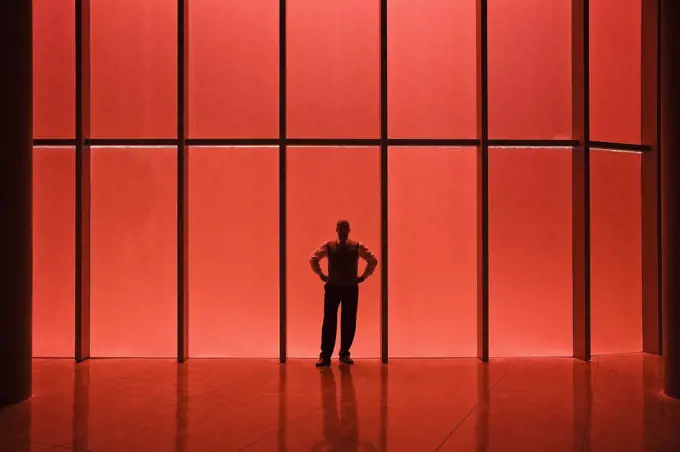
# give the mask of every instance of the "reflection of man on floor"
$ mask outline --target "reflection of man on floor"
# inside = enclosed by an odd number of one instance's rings
[[[373,273],[378,263],[374,254],[364,245],[358,242],[349,240],[350,226],[348,221],[342,220],[337,223],[337,240],[325,242],[310,258],[312,270],[325,282],[324,315],[322,330],[321,352],[317,367],[326,367],[330,365],[330,359],[334,349],[337,330],[337,313],[339,305],[342,304],[341,321],[341,345],[339,353],[340,361],[346,364],[353,364],[350,354],[350,349],[355,335],[358,303],[358,285]],[[358,277],[358,262],[361,257],[368,263],[362,275]],[[321,271],[320,260],[325,257],[328,259],[328,276]]]
[[[338,416],[337,399],[337,391],[336,384],[332,370],[328,369],[321,372],[321,393],[322,397],[324,442],[318,443],[312,448],[312,452],[328,451],[333,452],[355,452],[360,450],[370,452],[378,450],[372,444],[359,442],[357,414],[357,401],[350,368],[346,366],[340,367],[341,387],[340,412]]]

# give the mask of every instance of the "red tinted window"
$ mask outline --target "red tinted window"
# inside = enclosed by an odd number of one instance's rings
[[[278,148],[191,148],[190,152],[189,225],[189,286],[190,290],[189,335],[190,355],[194,357],[277,357],[279,353],[279,264]]]
[[[364,243],[379,257],[380,253],[380,197],[379,152],[377,148],[289,148],[287,159],[288,167],[287,178],[287,259],[288,271],[287,294],[288,356],[293,357],[316,357],[320,351],[320,335],[323,312],[323,283],[312,273],[309,263],[309,257],[324,241],[336,239],[335,227],[338,219],[348,219],[351,223],[353,238]],[[356,357],[378,357],[380,348],[380,280],[378,267],[374,276],[361,286],[357,332],[352,352]],[[338,339],[335,352],[340,344]]]
[[[572,356],[572,235],[571,192],[571,149],[491,149],[489,160],[489,178],[490,318],[490,356]]]
[[[176,357],[177,333],[176,319],[177,307],[177,239],[176,216],[177,201],[176,168],[176,148],[94,148],[92,152],[91,207],[91,350],[94,357]]]
[[[34,136],[38,138],[73,138],[75,134],[75,9],[74,2],[69,0],[33,0],[33,74]]]
[[[401,138],[473,138],[477,135],[476,120],[476,2],[472,0],[453,1],[447,0],[390,0],[388,10],[388,68],[389,136]]]
[[[201,138],[265,138],[278,136],[278,51],[278,0],[228,0],[224,1],[204,0],[190,0],[189,5],[189,56],[190,136]]]
[[[571,0],[488,0],[489,134],[491,138],[523,139],[562,139],[571,138]]]
[[[642,315],[641,170],[641,158],[639,154],[599,151],[592,151],[591,156],[591,322],[592,350],[595,354],[634,352],[642,352]]]
[[[69,357],[74,355],[75,279],[75,153],[73,148],[35,148],[33,158],[34,175],[33,180],[33,355],[37,357]]]
[[[288,35],[287,39],[288,51],[287,73],[288,93],[288,137],[342,138],[365,138],[378,137],[380,133],[379,118],[380,95],[379,90],[380,64],[379,47],[379,0],[290,0],[287,5]]]
[[[477,297],[476,196],[476,149],[410,148],[391,148],[389,152],[389,302],[389,353],[395,357],[431,357],[476,356]]]
[[[167,138],[177,136],[177,2],[173,0],[96,0],[91,4],[91,133],[94,138]]]
[[[641,0],[590,0],[590,80],[591,136],[593,140],[630,143],[641,143]]]

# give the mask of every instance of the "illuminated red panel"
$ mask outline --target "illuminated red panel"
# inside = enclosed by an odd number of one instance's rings
[[[389,350],[392,357],[444,357],[476,355],[477,292],[476,203],[476,151],[472,149],[390,148],[389,153],[389,291],[390,297],[389,322]]]
[[[400,138],[476,138],[476,0],[453,1],[447,0],[390,0],[388,11],[388,68],[389,136]]]
[[[490,355],[495,356],[572,356],[572,273],[571,152],[567,149],[491,149],[489,161],[490,328]]]
[[[189,227],[190,236],[189,263],[190,311],[189,315],[190,355],[194,357],[279,357],[279,312],[278,265],[279,261],[278,148],[192,148],[190,152]]]
[[[75,19],[74,2],[69,0],[33,0],[33,74],[34,138],[73,138],[75,134]]]
[[[641,0],[591,0],[590,5],[590,74],[591,136],[593,140],[630,143],[641,143]]]
[[[96,357],[176,357],[176,294],[177,240],[176,217],[177,192],[176,175],[176,148],[96,148],[92,150],[91,227],[91,354]]]
[[[94,138],[170,138],[176,136],[177,112],[177,2],[172,0],[96,0],[91,6],[91,131]]]
[[[379,43],[379,0],[290,0],[287,7],[288,27],[288,60],[287,64],[288,102],[288,136],[302,138],[377,138],[380,132],[379,119],[380,94],[379,90],[380,64]]]
[[[74,158],[75,152],[73,148],[35,148],[33,158],[34,175],[33,180],[33,355],[37,357],[70,357],[74,355],[74,318],[75,222],[75,167]]]
[[[596,354],[631,352],[642,352],[642,325],[641,186],[641,158],[639,154],[599,151],[592,151],[591,156],[591,331],[592,351]]]
[[[571,139],[571,0],[488,0],[488,44],[489,72],[488,79],[489,101],[489,133],[492,138],[523,139]]]
[[[288,355],[292,357],[317,357],[320,351],[321,324],[323,316],[323,283],[312,273],[309,263],[309,257],[324,241],[336,239],[335,224],[340,218],[351,221],[353,239],[364,242],[379,258],[380,254],[380,196],[379,151],[375,148],[289,148],[287,159],[288,164],[287,181],[287,251],[288,281],[287,285]],[[379,357],[380,331],[380,280],[378,267],[374,276],[361,285],[357,331],[352,353],[356,357]],[[337,340],[335,353],[341,343]],[[321,265],[325,269],[325,258]]]
[[[189,52],[190,136],[200,138],[269,138],[278,136],[278,19],[278,0],[191,0],[189,11]]]

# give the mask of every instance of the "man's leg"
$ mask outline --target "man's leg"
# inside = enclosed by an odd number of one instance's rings
[[[328,285],[325,287],[324,304],[324,315],[322,328],[321,349],[322,358],[330,359],[334,349],[337,331],[337,313],[340,300],[337,288]]]
[[[358,287],[345,288],[342,301],[341,324],[341,341],[340,356],[349,357],[352,344],[355,336],[358,305]]]

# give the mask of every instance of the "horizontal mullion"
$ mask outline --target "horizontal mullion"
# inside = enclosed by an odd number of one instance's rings
[[[651,146],[647,145],[643,145],[623,143],[610,142],[596,141],[591,141],[589,142],[591,150],[593,148],[608,150],[630,151],[635,152],[646,152],[651,150]]]
[[[377,138],[375,139],[359,139],[337,138],[289,138],[283,140],[283,144],[289,146],[380,146],[381,140]]]
[[[544,139],[488,139],[489,147],[542,147],[546,148],[553,147],[575,147],[579,145],[579,140],[566,140]]]
[[[378,146],[382,144],[380,139],[317,138],[291,138],[287,139],[265,138],[195,138],[186,140],[187,146],[277,146],[281,145],[292,146]],[[86,145],[93,146],[175,146],[179,145],[179,140],[172,138],[96,138],[86,140]],[[387,139],[388,146],[437,147],[454,146],[458,147],[479,146],[481,140],[475,139]],[[575,147],[579,145],[578,140],[522,139],[489,139],[489,147]],[[637,144],[597,141],[589,141],[590,148],[636,152],[646,152],[651,150],[650,146]],[[69,138],[38,138],[33,140],[33,145],[37,147],[45,147],[76,146],[76,140]]]
[[[281,140],[274,138],[266,139],[268,138],[234,138],[224,139],[218,138],[214,139],[190,138],[185,141],[188,146],[263,146],[280,146]]]
[[[42,138],[33,140],[33,145],[37,147],[51,147],[72,146],[76,146],[76,139],[66,138],[67,139],[55,138]]]
[[[442,146],[469,147],[475,147],[480,145],[480,139],[388,139],[387,142],[388,146],[406,146],[419,147]]]
[[[90,138],[92,139],[87,139],[85,144],[89,146],[97,146],[101,147],[110,146],[128,146],[132,147],[157,146],[178,146],[179,140],[175,138],[126,138],[120,139],[98,138]]]

